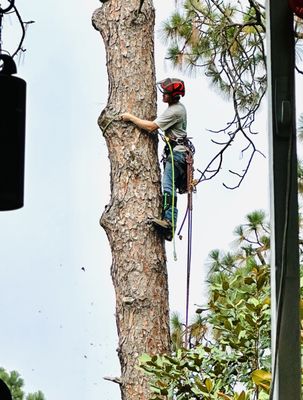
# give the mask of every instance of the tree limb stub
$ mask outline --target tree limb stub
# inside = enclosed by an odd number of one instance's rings
[[[110,381],[114,383],[116,383],[120,385],[122,384],[121,378],[117,377],[103,377],[104,380],[106,380]]]

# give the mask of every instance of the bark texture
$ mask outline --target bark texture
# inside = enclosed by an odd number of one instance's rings
[[[102,216],[100,222],[107,234],[112,252],[112,262],[111,273],[116,295],[116,320],[119,338],[118,353],[121,365],[121,392],[123,400],[146,400],[150,397],[146,379],[136,367],[140,355],[145,352],[152,354],[168,352],[170,343],[169,334],[168,289],[164,241],[148,222],[149,218],[160,215],[161,205],[161,188],[160,171],[157,153],[158,140],[156,135],[151,135],[138,129],[132,124],[121,121],[117,117],[121,112],[129,111],[142,118],[152,120],[156,114],[156,103],[154,57],[154,11],[152,0],[145,0],[139,14],[140,0],[110,0],[103,3],[102,7],[95,11],[92,19],[93,25],[101,34],[105,44],[109,85],[109,94],[107,106],[102,112],[98,122],[107,143],[111,168],[111,199]]]

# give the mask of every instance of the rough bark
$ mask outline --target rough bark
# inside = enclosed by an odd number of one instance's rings
[[[121,379],[120,387],[123,400],[146,400],[150,397],[146,379],[136,367],[139,355],[145,352],[152,354],[167,352],[169,348],[169,327],[168,294],[165,248],[163,240],[148,221],[151,217],[160,215],[161,199],[160,171],[157,153],[158,140],[156,135],[151,135],[138,129],[133,125],[114,118],[122,112],[129,111],[145,119],[153,119],[156,114],[156,103],[153,36],[154,24],[154,11],[152,0],[145,0],[141,12],[137,12],[140,5],[140,0],[108,0],[93,15],[92,24],[102,35],[106,51],[109,86],[109,94],[107,106],[101,113],[98,123],[104,135],[108,147],[111,169],[111,199],[102,216],[100,222],[108,237],[112,252],[112,262],[111,273],[116,295],[116,320],[119,339],[118,353],[121,365]]]

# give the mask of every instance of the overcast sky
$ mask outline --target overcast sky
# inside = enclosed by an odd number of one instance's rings
[[[114,294],[110,276],[111,255],[106,236],[99,224],[99,219],[109,199],[109,166],[105,142],[97,125],[97,119],[107,100],[107,83],[104,49],[100,34],[91,27],[91,14],[101,4],[96,0],[76,0],[54,1],[16,0],[23,21],[34,20],[35,24],[29,26],[24,46],[28,50],[21,57],[18,67],[18,75],[26,80],[28,84],[25,188],[25,206],[20,210],[0,213],[0,258],[1,262],[0,301],[1,328],[0,333],[0,366],[20,372],[25,381],[27,393],[41,389],[49,400],[120,400],[120,394],[117,385],[103,380],[103,376],[119,376],[119,366],[116,351],[117,343],[114,313]],[[222,182],[232,183],[231,178],[224,170],[217,179],[200,185],[194,197],[194,227],[191,311],[205,299],[205,260],[209,251],[215,248],[227,248],[232,239],[233,228],[242,222],[247,212],[268,206],[267,160],[257,156],[245,181],[237,191],[229,191],[223,188]],[[188,110],[189,136],[193,136],[197,151],[195,162],[197,168],[203,168],[215,150],[210,143],[211,136],[207,130],[221,128],[230,118],[231,106],[210,89],[206,78],[192,79],[172,70],[164,59],[165,49],[158,39],[159,23],[169,16],[174,6],[174,0],[154,0],[157,16],[156,43],[156,60],[157,80],[169,76],[183,76],[186,82],[187,92],[184,102]],[[186,242],[177,240],[178,262],[173,261],[171,242],[167,246],[171,309],[184,315]],[[257,139],[260,149],[267,154],[266,103],[258,116],[257,128],[261,132]],[[14,18],[6,18],[3,34],[3,48],[9,47],[12,35],[8,39],[8,32],[19,30]],[[240,149],[235,146],[226,166],[226,170],[235,162],[241,162]],[[180,199],[180,220],[185,210],[186,196]],[[159,112],[166,107],[160,103]]]

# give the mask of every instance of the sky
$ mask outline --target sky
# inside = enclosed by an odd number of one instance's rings
[[[24,379],[26,392],[41,390],[48,400],[120,400],[120,393],[117,385],[104,380],[103,376],[119,376],[119,365],[116,351],[115,300],[110,274],[111,256],[107,238],[99,223],[100,216],[109,199],[109,162],[105,142],[97,125],[97,119],[107,100],[107,83],[104,48],[100,34],[91,26],[91,14],[101,4],[96,0],[77,0],[53,1],[17,0],[16,4],[24,21],[35,20],[28,28],[24,45],[27,50],[21,56],[17,65],[18,73],[27,83],[27,118],[25,184],[25,205],[21,210],[0,213],[0,313],[2,321],[0,333],[0,365],[9,371],[17,370]],[[233,163],[241,162],[240,149],[235,146],[227,159],[227,163],[219,177],[209,182],[200,184],[194,197],[193,232],[193,257],[190,305],[193,316],[196,304],[202,304],[208,291],[205,283],[207,254],[214,248],[227,249],[233,238],[232,233],[235,226],[243,222],[246,214],[255,209],[268,209],[268,160],[258,155],[247,177],[239,189],[232,191],[224,189],[222,182],[231,183],[231,178],[227,171]],[[188,110],[188,135],[193,137],[196,148],[195,167],[202,169],[217,149],[211,144],[211,136],[207,129],[222,128],[231,116],[231,105],[212,90],[204,77],[189,77],[171,68],[165,58],[165,46],[159,39],[160,23],[167,19],[174,8],[175,0],[154,0],[157,22],[155,35],[157,80],[169,76],[179,76],[185,80],[187,93],[183,102]],[[176,244],[178,260],[174,262],[172,243],[167,244],[170,303],[170,309],[184,316],[186,275],[186,241],[177,239]],[[16,21],[12,17],[6,18],[3,34],[3,49],[13,47],[19,31]],[[267,154],[266,102],[257,117],[257,128],[260,133],[256,139],[260,150]],[[186,198],[179,196],[180,219],[184,215]],[[165,105],[159,103],[159,112],[164,110]]]

